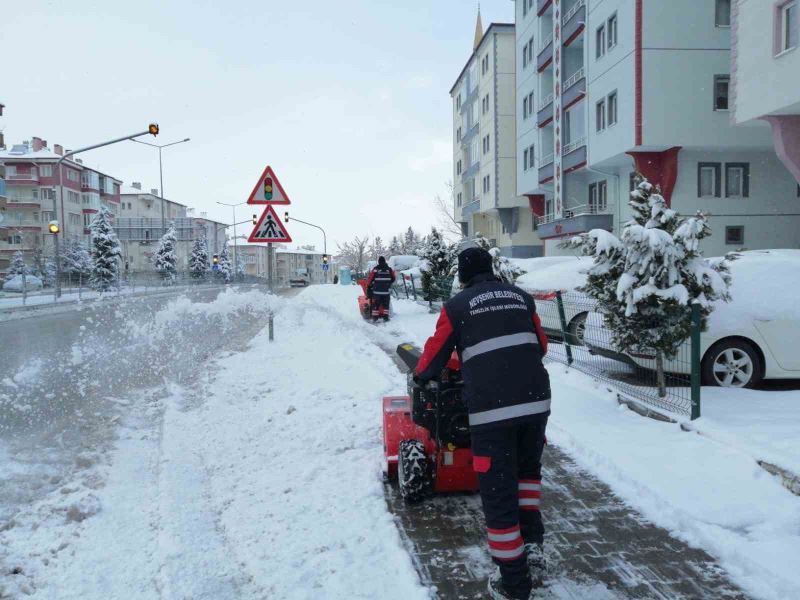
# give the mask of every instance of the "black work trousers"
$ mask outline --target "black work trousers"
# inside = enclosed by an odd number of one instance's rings
[[[543,544],[544,528],[540,510],[541,488],[541,460],[544,446],[547,416],[532,421],[472,433],[473,460],[478,476],[482,503],[486,522],[490,553],[495,563],[499,565],[505,590],[516,597],[527,598],[532,586],[523,545],[527,543]]]

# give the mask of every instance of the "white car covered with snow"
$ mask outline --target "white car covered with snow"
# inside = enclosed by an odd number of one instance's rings
[[[703,384],[732,387],[752,387],[764,379],[800,379],[800,250],[743,251],[740,258],[730,263],[732,282],[730,303],[718,302],[708,320],[707,330],[701,334],[701,368]],[[622,360],[650,370],[655,370],[655,358],[647,353],[621,354],[596,338],[606,337],[590,335],[586,344],[595,350],[606,355],[615,353]],[[665,370],[672,373],[689,374],[690,364],[686,361],[666,360]],[[589,328],[603,327],[603,316],[594,312],[588,319]],[[689,350],[687,340],[677,356],[688,356]]]
[[[8,292],[23,292],[23,279],[22,275],[16,275],[5,282],[2,287],[3,291]],[[43,286],[42,280],[35,276],[26,274],[24,288],[28,291],[40,290]]]

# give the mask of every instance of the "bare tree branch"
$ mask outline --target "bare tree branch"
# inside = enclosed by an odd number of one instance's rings
[[[463,234],[461,224],[455,219],[454,212],[455,208],[454,203],[454,186],[452,182],[447,182],[446,184],[449,190],[449,198],[444,198],[438,194],[434,198],[433,203],[439,218],[440,230],[447,238],[458,240],[463,239]]]

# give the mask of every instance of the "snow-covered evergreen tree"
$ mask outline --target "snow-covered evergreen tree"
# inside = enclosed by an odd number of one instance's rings
[[[189,270],[192,277],[198,279],[206,277],[209,267],[209,259],[207,243],[205,236],[203,236],[194,241],[189,262]]]
[[[629,201],[634,218],[626,223],[620,240],[607,231],[595,230],[562,243],[563,247],[580,248],[584,254],[594,256],[595,262],[583,291],[598,301],[615,345],[625,352],[647,350],[655,351],[660,395],[665,395],[664,358],[674,358],[680,346],[691,335],[691,304],[698,303],[701,309],[701,328],[705,329],[707,317],[713,310],[713,301],[729,301],[730,272],[726,261],[712,262],[704,258],[699,250],[699,241],[711,234],[706,216],[701,213],[686,219],[668,207],[659,190],[641,178]]]
[[[424,299],[430,300],[444,299],[449,296],[451,288],[450,284],[444,285],[444,280],[451,274],[453,266],[456,262],[456,254],[455,247],[447,243],[440,231],[433,227],[430,234],[425,239],[425,244],[419,247],[417,254],[422,260],[421,268],[422,274],[421,281]]]
[[[69,273],[71,277],[75,277],[81,282],[86,281],[91,273],[92,265],[92,260],[88,250],[79,242],[74,240],[66,241],[64,252],[61,254],[62,262],[62,272]]]
[[[384,245],[382,240],[380,236],[377,236],[373,239],[370,251],[371,259],[377,261],[380,256],[389,257],[388,250]]]
[[[224,239],[222,249],[219,255],[219,270],[218,272],[221,279],[226,283],[230,283],[233,276],[233,268],[231,263],[227,239]]]
[[[410,225],[403,236],[402,247],[402,254],[407,255],[413,255],[417,254],[417,249],[419,245],[420,241],[419,237]]]
[[[473,240],[476,245],[489,252],[492,257],[494,274],[506,283],[514,284],[518,278],[526,272],[518,266],[512,263],[507,257],[503,256],[498,248],[491,245],[487,238],[486,238],[477,231]]]
[[[30,272],[26,266],[24,260],[23,252],[18,250],[13,255],[9,265],[6,281],[10,280],[16,276],[24,273],[28,274]]]
[[[388,248],[388,252],[389,256],[402,255],[403,253],[403,249],[402,244],[400,240],[397,236],[393,236],[390,243]]]
[[[91,238],[91,247],[92,267],[90,278],[92,286],[99,291],[105,291],[112,287],[118,276],[119,266],[119,261],[121,254],[119,242],[111,224],[111,214],[104,206],[98,211],[90,224]]]
[[[160,240],[159,245],[153,257],[153,261],[155,269],[169,285],[173,282],[177,275],[177,256],[176,252],[177,236],[174,224],[170,223],[170,226]]]

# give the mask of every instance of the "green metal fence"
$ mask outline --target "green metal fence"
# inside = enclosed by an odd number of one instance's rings
[[[693,335],[681,345],[675,357],[661,356],[651,349],[641,347],[634,352],[624,353],[614,346],[611,333],[605,326],[603,317],[592,299],[577,292],[535,292],[534,296],[541,321],[551,341],[547,359],[568,365],[608,384],[626,397],[656,408],[695,418],[700,417],[700,316],[698,307],[689,308],[693,322]],[[657,369],[660,361],[664,369]]]
[[[397,298],[402,299],[408,299],[427,304],[431,306],[440,304],[451,296],[453,292],[453,277],[432,278],[430,281],[424,281],[422,277],[414,275],[408,275],[398,274],[397,278],[392,288],[393,295]]]

